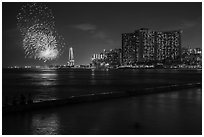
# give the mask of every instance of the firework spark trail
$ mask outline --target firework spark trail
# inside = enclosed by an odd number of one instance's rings
[[[49,60],[52,60],[57,58],[60,54],[64,45],[63,38],[59,36],[55,29],[55,26],[54,17],[51,10],[47,7],[44,5],[40,3],[30,3],[23,6],[17,16],[17,25],[23,37],[23,46],[25,53],[26,57],[31,58],[42,60],[45,62]]]
[[[54,17],[51,10],[48,7],[41,3],[29,3],[21,7],[20,11],[17,16],[17,25],[21,32],[24,34],[27,32],[27,29],[35,24],[40,24],[40,23],[44,24],[47,28],[54,29],[55,25]]]

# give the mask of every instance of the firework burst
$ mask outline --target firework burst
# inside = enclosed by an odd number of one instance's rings
[[[55,29],[55,26],[54,17],[51,10],[47,7],[44,5],[40,3],[29,3],[21,8],[21,9],[17,16],[17,25],[22,34],[23,38],[23,46],[25,53],[26,57],[31,58],[42,60],[45,62],[49,60],[52,60],[57,58],[62,52],[62,50],[61,50],[64,46],[63,37],[59,36]]]

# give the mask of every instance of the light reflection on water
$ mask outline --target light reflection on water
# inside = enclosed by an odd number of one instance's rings
[[[60,122],[59,124],[59,119],[56,114],[49,114],[45,115],[37,114],[33,116],[31,126],[31,130],[33,135],[50,135],[59,134],[59,128]]]
[[[56,70],[54,69],[47,69],[45,70],[41,70],[37,73],[32,73],[24,74],[24,76],[30,78],[32,82],[31,83],[32,85],[36,85],[41,88],[39,89],[38,89],[35,95],[33,98],[34,98],[34,102],[37,102],[49,100],[56,100],[57,98],[56,93],[57,95],[57,88],[54,86],[58,84],[58,74]]]
[[[57,83],[57,76],[58,76],[56,72],[55,73],[51,72],[53,73],[48,73],[38,74],[38,78],[43,79],[43,80],[39,82],[39,86],[42,86],[40,85],[45,86],[56,85]]]
[[[33,97],[35,101],[40,101],[66,98],[70,96],[77,96],[83,94],[89,94],[97,92],[122,92],[127,90],[131,90],[141,88],[148,88],[173,84],[200,82],[202,78],[201,74],[194,71],[190,71],[166,70],[119,70],[110,71],[87,70],[57,69],[21,69],[15,70],[11,69],[7,70],[3,73],[3,98],[8,97],[10,101],[14,97],[23,94],[26,96],[30,93]]]
[[[56,79],[58,75],[56,70],[51,70],[47,71],[43,70],[37,73],[28,73],[26,74],[25,72],[24,76],[31,78],[33,80],[41,79],[50,80],[55,80]]]

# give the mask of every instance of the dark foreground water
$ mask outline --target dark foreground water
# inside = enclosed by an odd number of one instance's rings
[[[3,130],[3,134],[74,134],[127,134],[161,134],[165,135],[176,134],[202,134],[202,93],[201,89],[188,89],[186,90],[155,94],[151,94],[143,96],[133,97],[120,99],[116,99],[92,103],[87,103],[61,107],[43,110],[12,115],[4,115],[2,120],[3,124],[2,128]]]
[[[170,93],[166,93],[152,94],[143,96],[120,99],[116,99],[102,102],[88,103],[29,112],[7,115],[3,114],[2,121],[3,134],[201,134],[202,122],[202,106],[201,89],[188,89],[181,91],[177,91]],[[51,69],[3,69],[2,87],[3,103],[9,101],[11,102],[13,98],[19,98],[20,94],[27,96],[31,94],[35,102],[40,101],[66,98],[66,97],[99,92],[122,92],[130,90],[138,90],[142,88],[153,87],[167,85],[187,83],[196,83],[202,81],[201,71],[193,70],[119,70],[99,71],[72,69],[59,69],[55,70]]]
[[[27,96],[29,94],[33,97],[34,101],[39,101],[59,99],[65,98],[69,96],[73,96],[92,93],[101,92],[123,92],[129,90],[136,90],[141,88],[154,87],[163,85],[167,85],[185,83],[193,83],[202,81],[202,74],[200,70],[157,70],[153,69],[145,70],[118,70],[100,71],[96,71],[80,69],[24,69],[3,69],[2,75],[3,75],[2,81],[3,85],[3,102],[11,102],[15,98],[19,98],[20,94]]]

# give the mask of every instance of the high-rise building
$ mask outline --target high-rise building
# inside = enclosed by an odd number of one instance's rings
[[[134,65],[141,62],[144,63],[162,62],[163,63],[169,61],[175,61],[180,59],[181,49],[181,31],[166,31],[168,32],[155,31],[144,28],[143,28],[131,33],[123,33],[122,36],[122,64],[125,65]]]
[[[156,32],[156,43],[157,61],[160,62],[175,62],[180,61],[181,57],[181,31],[167,31],[165,32]]]
[[[108,64],[110,68],[111,67],[115,68],[119,66],[120,66],[121,60],[120,62],[121,58],[121,49],[114,49],[112,50],[111,48],[111,50],[105,53],[105,59],[104,57],[105,64]]]
[[[73,67],[74,65],[74,59],[73,48],[71,46],[69,49],[69,56],[67,64],[68,66]]]
[[[131,64],[135,64],[138,60],[139,56],[137,55],[139,55],[138,51],[140,43],[139,39],[139,35],[136,31],[135,33],[126,33],[122,34],[122,64],[129,65]]]

